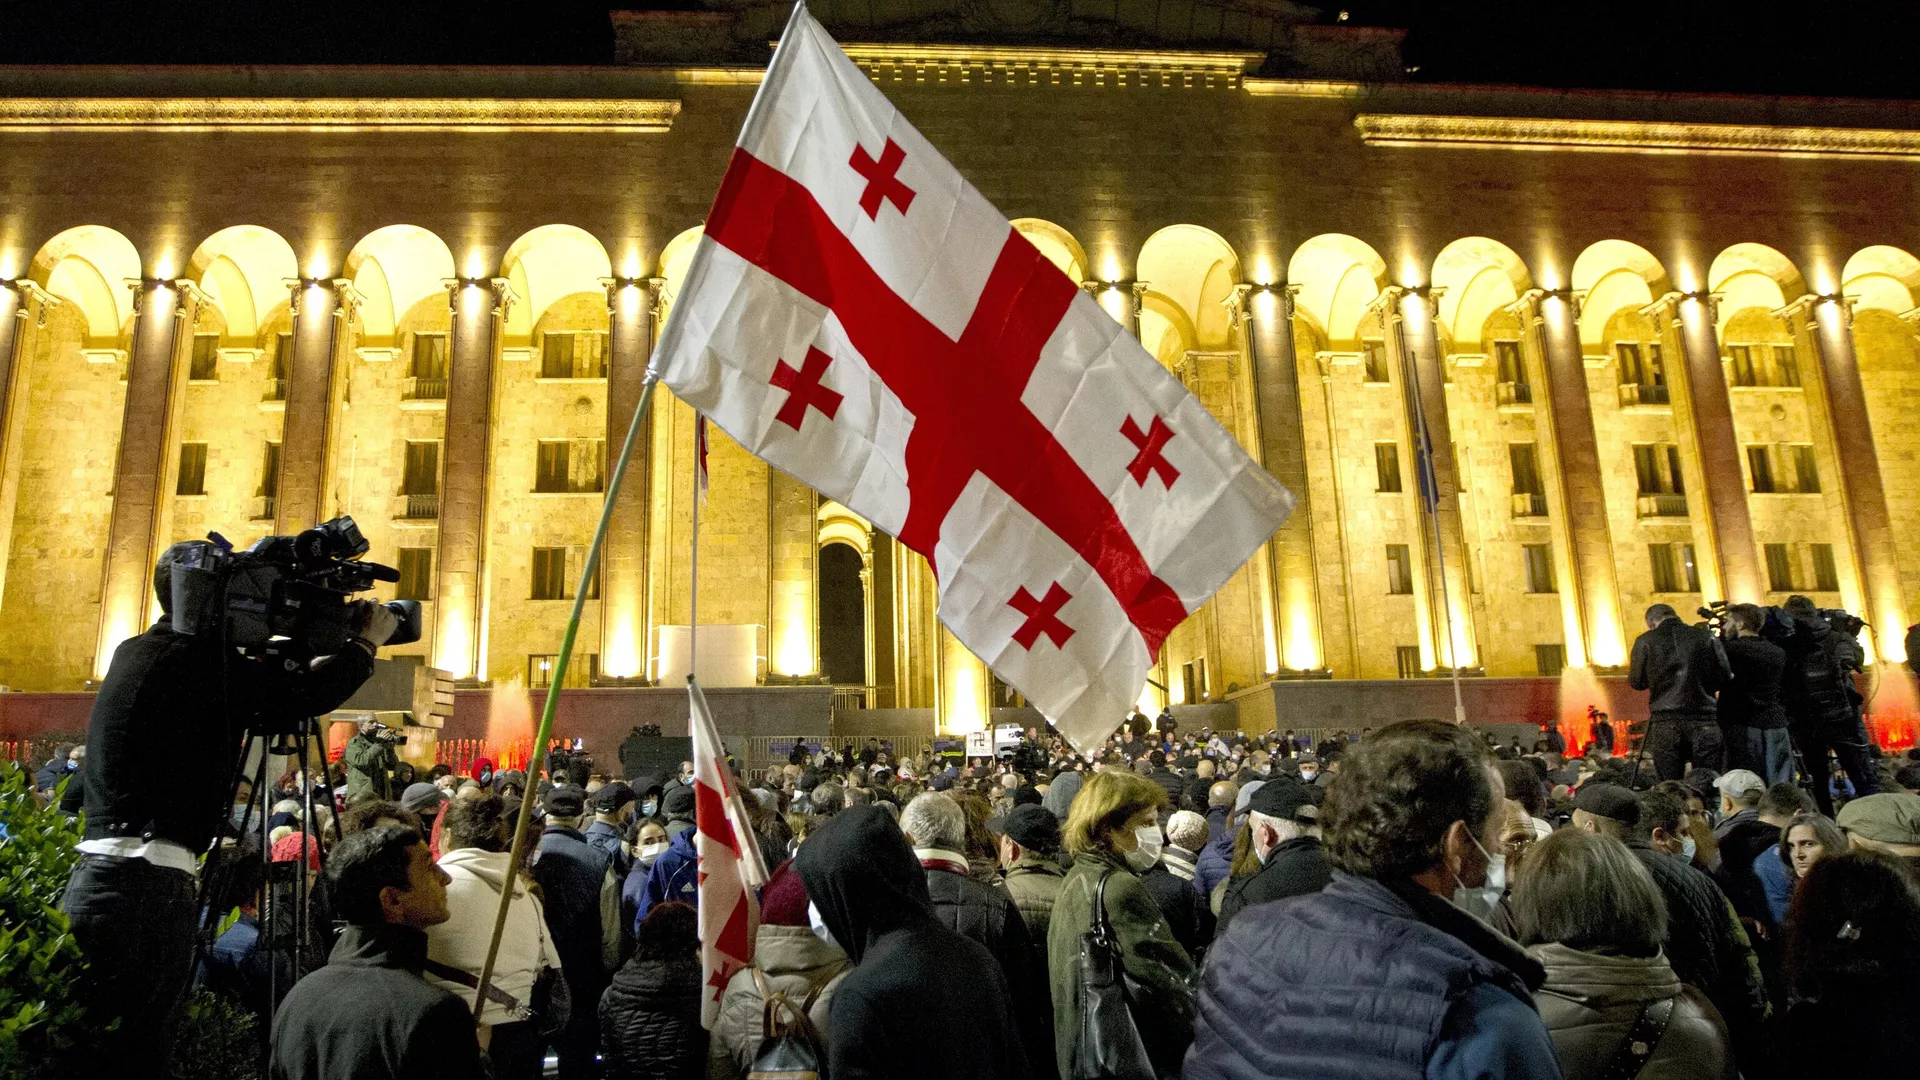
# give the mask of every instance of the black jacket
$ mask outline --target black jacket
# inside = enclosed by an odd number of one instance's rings
[[[1319,892],[1331,882],[1332,871],[1319,838],[1305,836],[1283,842],[1274,848],[1264,865],[1255,873],[1230,879],[1222,901],[1219,916],[1219,932],[1224,932],[1230,921],[1244,908],[1285,898]]]
[[[1632,647],[1629,683],[1632,688],[1650,692],[1649,709],[1653,715],[1681,719],[1716,719],[1717,709],[1715,694],[1731,678],[1727,657],[1718,639],[1709,631],[1672,618],[1639,636]]]
[[[705,1074],[709,1033],[701,1026],[701,963],[697,952],[673,960],[631,958],[615,975],[600,999],[599,1012],[602,1051],[608,1080],[700,1080]]]
[[[1184,781],[1179,775],[1164,766],[1152,770],[1148,778],[1160,786],[1166,792],[1171,806],[1178,810],[1184,787]]]
[[[1798,726],[1852,722],[1858,715],[1860,697],[1850,674],[1861,667],[1862,658],[1858,643],[1845,635],[1835,633],[1823,618],[1807,617],[1795,619],[1793,632],[1779,641],[1786,654],[1781,700],[1791,724]]]
[[[328,964],[301,979],[285,996],[273,1024],[269,1080],[451,1080],[483,1077],[473,1020],[462,1000],[426,982],[420,973],[428,952],[425,932],[395,925],[371,926],[349,926],[333,948]]]
[[[1643,841],[1629,840],[1627,845],[1651,874],[1668,910],[1668,927],[1663,949],[1677,977],[1709,996],[1735,1036],[1736,1046],[1756,1031],[1766,1008],[1766,994],[1751,948],[1725,895],[1711,877],[1673,856],[1656,850]]]
[[[1772,923],[1763,887],[1753,871],[1756,858],[1777,858],[1775,851],[1780,839],[1781,829],[1754,816],[1736,823],[1719,841],[1720,864],[1716,879],[1739,915],[1763,925]]]
[[[924,872],[892,818],[877,805],[846,808],[808,838],[793,863],[829,932],[856,965],[836,988],[831,1006],[828,1075],[837,1080],[897,1077],[906,1080],[1011,1080],[1030,1076],[1004,977],[992,954],[984,946],[946,927],[935,916]]]
[[[589,844],[577,829],[549,825],[541,836],[531,870],[543,893],[545,919],[574,997],[574,1008],[590,1003],[605,984],[603,965],[603,929],[601,925],[601,889],[610,864],[606,854]]]
[[[1052,1066],[1054,1042],[1052,1008],[1046,972],[1025,921],[1010,893],[984,884],[956,871],[928,866],[924,872],[935,915],[942,924],[985,946],[992,953],[1004,976],[1019,1029],[1020,1040],[1035,1071]]]
[[[118,645],[90,715],[85,776],[86,837],[147,836],[173,841],[195,852],[205,851],[230,812],[231,782],[240,735],[268,711],[276,718],[320,716],[341,706],[372,673],[372,656],[353,645],[296,676],[223,649],[213,636],[176,634],[164,616],[147,631]],[[227,705],[222,715],[222,685]]]
[[[1732,680],[1721,692],[1719,700],[1719,720],[1723,725],[1765,729],[1779,729],[1787,726],[1787,719],[1781,704],[1782,680],[1787,654],[1780,646],[1759,637],[1743,637],[1722,642],[1732,674]]]
[[[1208,900],[1197,893],[1191,879],[1177,876],[1162,863],[1158,863],[1140,879],[1142,884],[1161,911],[1175,940],[1198,962],[1215,935],[1217,923]]]

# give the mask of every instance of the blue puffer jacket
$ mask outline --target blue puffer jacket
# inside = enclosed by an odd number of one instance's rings
[[[1185,1062],[1186,1080],[1251,1080],[1274,1077],[1310,1077],[1328,1080],[1436,1080],[1458,1077],[1558,1080],[1560,1072],[1550,1039],[1529,994],[1545,977],[1540,964],[1490,927],[1416,887],[1391,888],[1381,882],[1337,872],[1324,892],[1247,908],[1211,948],[1196,1006],[1196,1036]]]
[[[1193,886],[1203,899],[1210,899],[1215,886],[1230,876],[1235,831],[1229,811],[1224,807],[1211,807],[1206,814],[1209,826],[1209,840],[1196,859]]]

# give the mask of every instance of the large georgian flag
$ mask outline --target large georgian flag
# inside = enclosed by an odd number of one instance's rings
[[[931,561],[939,584],[939,616],[956,635],[1085,751],[1108,735],[1133,705],[1168,633],[1223,585],[1284,520],[1293,501],[1143,347],[1025,239],[905,119],[805,10],[797,6],[754,102],[653,360],[665,384],[753,453],[844,504]]]

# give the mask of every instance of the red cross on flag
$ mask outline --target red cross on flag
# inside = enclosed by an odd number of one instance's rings
[[[690,678],[690,730],[695,771],[698,922],[703,972],[702,1024],[710,1030],[718,1016],[720,1000],[733,974],[751,963],[758,916],[756,893],[766,883],[767,871],[702,691]]]
[[[1257,465],[1158,361],[1022,236],[905,119],[803,8],[797,6],[751,109],[653,360],[664,383],[750,451],[862,515],[931,561],[939,584],[939,616],[961,641],[1045,713],[1076,746],[1086,750],[1108,735],[1133,705],[1168,633],[1219,589],[1287,517],[1292,497]]]

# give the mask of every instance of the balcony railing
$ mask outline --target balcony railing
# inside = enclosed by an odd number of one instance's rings
[[[1683,494],[1657,493],[1638,495],[1638,512],[1640,517],[1685,517],[1688,513],[1687,495]]]
[[[1629,383],[1619,385],[1619,406],[1624,407],[1663,405],[1670,405],[1670,388],[1665,385]]]
[[[1501,382],[1496,385],[1497,405],[1504,406],[1530,405],[1534,402],[1530,383],[1522,382]]]
[[[277,402],[284,401],[286,397],[286,380],[281,378],[269,378],[266,382],[266,387],[263,394],[262,400],[268,402]]]
[[[407,519],[433,519],[438,517],[438,493],[408,494],[403,496],[404,502],[403,516]]]
[[[406,400],[442,400],[446,399],[447,381],[445,377],[408,377],[405,381],[403,395]]]
[[[1512,516],[1516,518],[1529,518],[1547,516],[1546,501],[1543,494],[1531,492],[1513,493],[1511,497]]]

